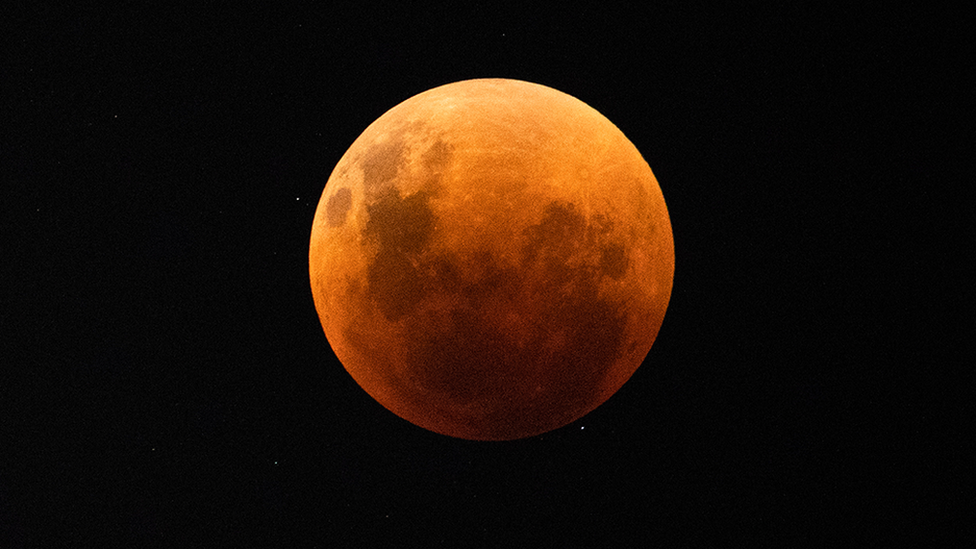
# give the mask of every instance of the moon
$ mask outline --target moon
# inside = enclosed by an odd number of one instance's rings
[[[317,206],[309,246],[309,273],[314,303],[329,344],[349,374],[374,399],[401,418],[436,433],[469,440],[511,440],[537,435],[569,424],[607,401],[634,373],[646,357],[662,325],[672,289],[675,257],[671,224],[660,185],[642,155],[614,124],[579,99],[543,85],[508,79],[475,79],[443,85],[405,100],[369,125],[336,164]]]

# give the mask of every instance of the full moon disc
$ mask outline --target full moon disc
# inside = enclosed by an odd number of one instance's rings
[[[380,404],[407,421],[437,433],[472,440],[509,440],[537,435],[573,422],[606,401],[629,379],[645,359],[662,324],[672,288],[674,261],[672,229],[661,189],[648,164],[621,131],[597,111],[569,95],[541,85],[506,79],[480,79],[452,83],[423,92],[395,106],[366,128],[335,166],[316,210],[310,240],[309,261],[312,296],[326,336],[337,357],[356,382]]]

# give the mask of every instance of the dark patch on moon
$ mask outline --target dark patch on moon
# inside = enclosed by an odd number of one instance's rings
[[[520,278],[515,269],[502,267],[488,249],[483,249],[476,253],[469,263],[469,268],[474,273],[471,280],[466,281],[460,285],[460,293],[466,301],[474,310],[478,310],[491,300],[499,300],[510,301],[516,298],[519,288],[516,282]]]
[[[373,262],[369,265],[367,273],[368,293],[385,317],[389,320],[395,322],[412,312],[423,299],[425,295],[418,273],[405,254],[392,250],[387,249],[377,255]]]
[[[441,186],[441,180],[443,173],[451,161],[453,153],[453,148],[442,140],[438,139],[435,143],[428,148],[421,156],[421,163],[424,169],[422,187],[429,192],[431,196],[438,196]]]
[[[329,227],[339,227],[343,225],[352,204],[352,191],[348,188],[344,187],[337,190],[335,194],[330,197],[326,205],[327,221]]]
[[[425,293],[416,262],[412,260],[427,247],[434,227],[435,217],[429,205],[429,194],[421,191],[402,199],[396,188],[391,187],[384,192],[379,199],[366,207],[368,219],[363,230],[363,237],[378,244],[376,254],[367,269],[368,293],[388,320],[395,321],[410,313],[423,300]]]
[[[624,246],[618,243],[611,243],[602,249],[600,261],[600,269],[602,273],[616,280],[621,279],[626,272],[628,264]]]
[[[428,170],[435,173],[439,173],[449,164],[452,153],[451,147],[442,140],[437,140],[422,156],[423,161]]]
[[[550,203],[545,210],[545,216],[540,224],[528,227],[525,232],[529,242],[523,247],[523,267],[540,261],[548,276],[562,278],[567,274],[566,263],[584,237],[585,220],[572,204]]]
[[[602,214],[594,215],[589,225],[582,214],[578,212],[572,203],[564,204],[553,202],[546,207],[544,219],[538,224],[525,229],[528,242],[523,249],[523,264],[541,262],[548,279],[558,284],[568,282],[567,262],[575,255],[585,263],[594,250],[600,250],[598,265],[600,273],[618,280],[626,273],[628,259],[625,246],[620,243],[607,241],[613,228],[613,220]]]
[[[385,183],[394,179],[405,160],[404,155],[406,148],[401,138],[398,136],[381,143],[375,144],[367,150],[361,162],[364,178],[364,182],[367,192],[372,192],[378,189]]]
[[[364,236],[375,240],[379,243],[381,251],[392,251],[415,254],[423,250],[429,242],[434,227],[435,217],[429,205],[429,193],[421,191],[402,198],[396,188],[389,188],[377,200],[367,206],[368,220],[364,230]]]

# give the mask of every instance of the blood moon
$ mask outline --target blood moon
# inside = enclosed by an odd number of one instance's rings
[[[626,382],[644,360],[662,324],[672,288],[674,265],[673,236],[665,202],[656,178],[634,145],[607,119],[580,100],[542,85],[507,79],[477,79],[440,86],[403,101],[371,124],[340,159],[325,187],[314,218],[309,251],[311,291],[324,331],[337,357],[359,385],[384,407],[420,427],[454,437],[478,440],[509,440],[537,435],[570,423],[602,404]]]

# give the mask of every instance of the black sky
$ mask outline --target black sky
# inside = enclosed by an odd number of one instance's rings
[[[971,288],[956,288],[951,244],[970,208],[954,191],[966,180],[951,163],[974,144],[964,121],[958,18],[923,9],[877,12],[794,3],[777,9],[716,11],[682,2],[619,10],[560,7],[557,13],[457,5],[434,10],[220,5],[192,8],[55,9],[35,6],[13,15],[15,31],[3,38],[4,281],[2,325],[4,371],[0,378],[0,547],[310,547],[387,546],[417,538],[423,546],[675,546],[796,545],[834,540],[954,539],[964,477],[953,462],[970,443],[960,425],[973,411],[953,377],[965,364],[961,350],[972,339]],[[437,85],[475,77],[513,77],[554,87],[587,102],[616,124],[640,150],[659,179],[672,219],[676,256],[674,291],[662,330],[642,369],[609,402],[576,423],[540,437],[508,443],[474,443],[431,434],[388,413],[361,391],[335,360],[318,322],[309,290],[307,248],[314,208],[332,168],[364,127],[397,103]]]

